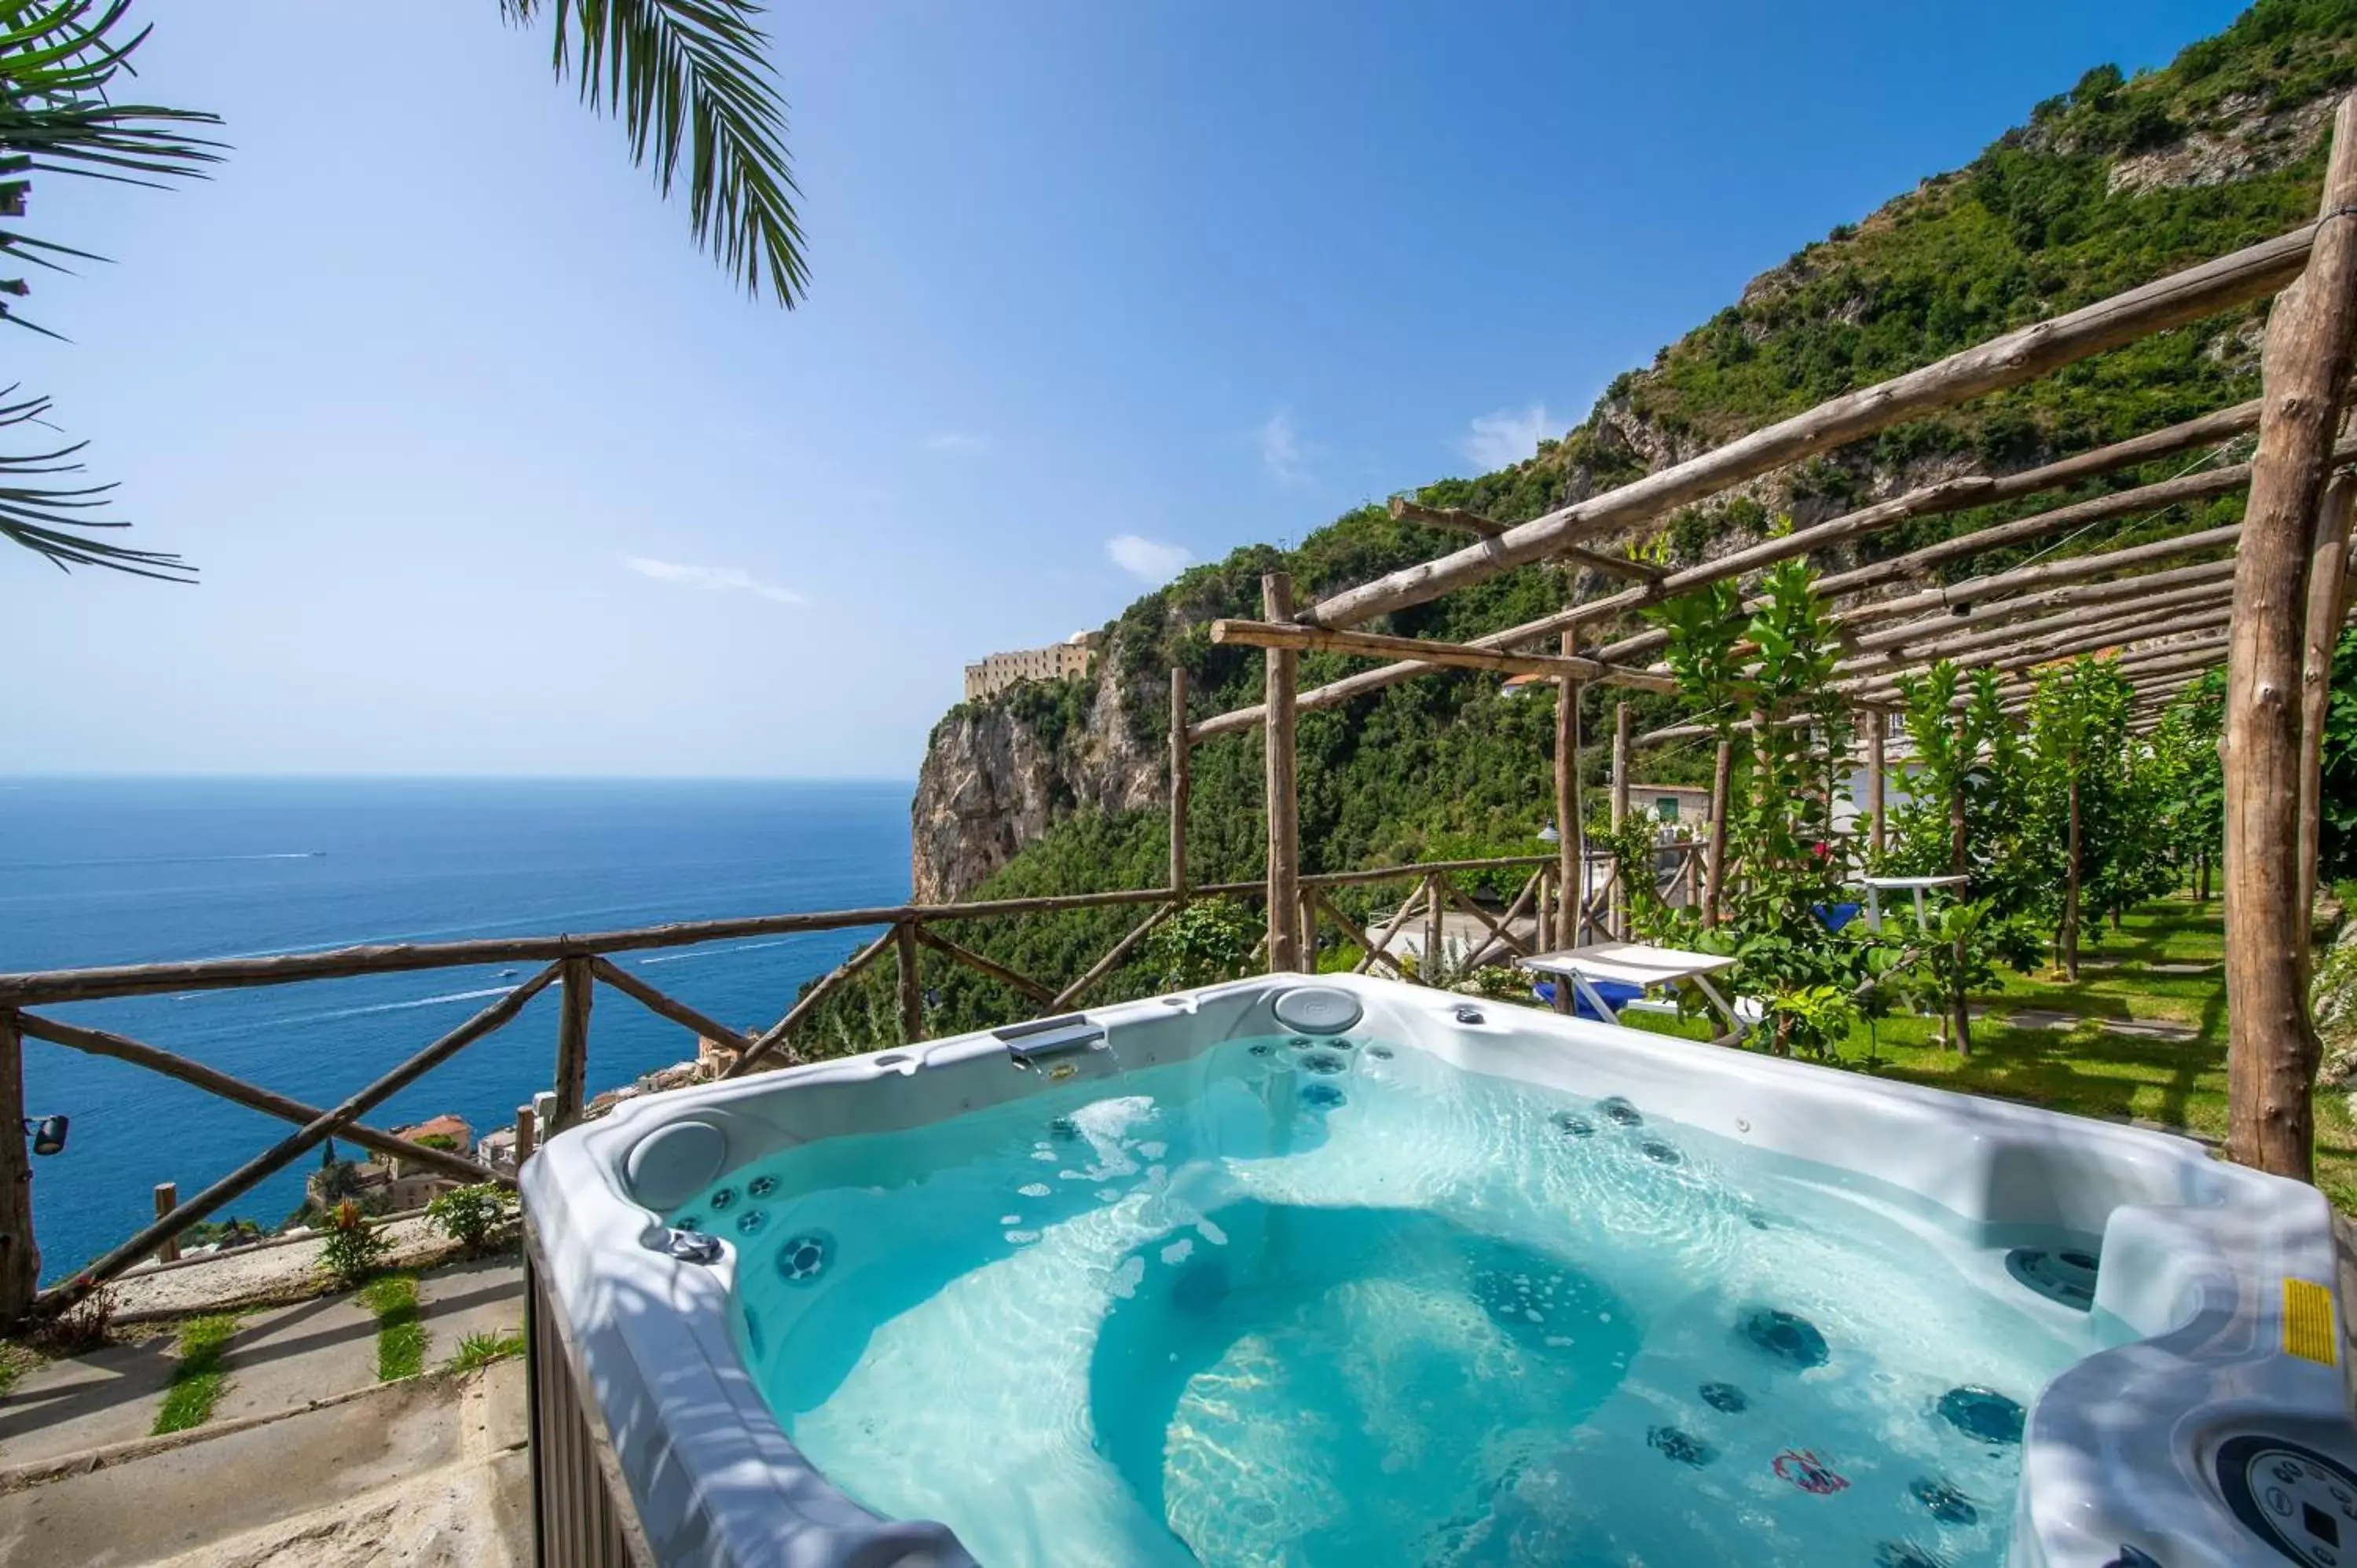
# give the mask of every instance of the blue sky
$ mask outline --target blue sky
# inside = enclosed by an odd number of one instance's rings
[[[221,113],[235,151],[213,181],[170,194],[37,183],[37,231],[115,258],[82,278],[41,281],[31,311],[73,343],[14,337],[8,378],[48,393],[149,547],[178,549],[204,569],[201,587],[172,589],[0,553],[0,595],[18,675],[0,689],[5,771],[910,776],[966,660],[1101,623],[1178,566],[1254,540],[1294,540],[1361,500],[1510,460],[1577,421],[1609,378],[1731,300],[1749,277],[1931,173],[1957,166],[2092,64],[2157,65],[2237,9],[2174,0],[1805,5],[907,4],[780,7],[770,15],[814,267],[810,302],[791,315],[736,295],[627,158],[620,134],[549,81],[545,37],[504,29],[494,0],[147,3],[142,96]]]

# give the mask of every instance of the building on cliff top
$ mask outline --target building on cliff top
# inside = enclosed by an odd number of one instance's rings
[[[1102,637],[1101,631],[1076,632],[1063,642],[1039,649],[991,653],[979,662],[964,666],[964,701],[983,701],[1025,681],[1057,681],[1085,676]]]

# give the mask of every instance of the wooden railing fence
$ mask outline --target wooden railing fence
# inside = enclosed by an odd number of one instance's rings
[[[725,1077],[799,1062],[795,1035],[850,979],[891,953],[896,960],[900,1041],[925,1037],[921,955],[929,950],[1000,983],[1039,1016],[1079,1006],[1167,919],[1195,897],[1260,898],[1259,881],[1173,886],[942,905],[910,905],[673,924],[591,934],[490,939],[0,975],[0,1113],[23,1120],[23,1042],[29,1039],[130,1064],[291,1124],[286,1136],[185,1199],[160,1205],[156,1219],[63,1280],[41,1291],[26,1142],[0,1136],[0,1326],[64,1306],[147,1259],[170,1251],[181,1235],[332,1138],[463,1182],[513,1181],[473,1156],[406,1139],[366,1119],[388,1100],[512,1022],[543,990],[559,993],[553,1113],[545,1129],[520,1117],[519,1147],[581,1121],[587,1101],[595,996],[601,987],[734,1054]],[[520,961],[540,966],[466,1021],[330,1108],[292,1097],[145,1041],[59,1017],[50,1007],[124,997],[281,985]],[[1417,909],[1438,929],[1441,910],[1462,910],[1486,933],[1475,960],[1529,952],[1533,943],[1514,931],[1516,922],[1559,901],[1551,854],[1433,862],[1302,876],[1298,927],[1312,953],[1323,924],[1364,946],[1368,934],[1335,901],[1340,888],[1403,880],[1414,885],[1384,941]],[[880,929],[879,933],[807,990],[772,1026],[756,1031],[726,1023],[652,985],[615,961],[620,955],[773,935]],[[943,934],[938,926],[1126,906],[1145,914],[1070,983],[1056,985],[1023,973]],[[1464,876],[1527,870],[1520,894],[1496,915],[1458,886]],[[1375,950],[1358,968],[1380,961],[1415,980],[1419,967],[1384,959]],[[1600,927],[1608,914],[1598,896],[1583,917]],[[1174,848],[1174,870],[1183,875],[1183,837]]]

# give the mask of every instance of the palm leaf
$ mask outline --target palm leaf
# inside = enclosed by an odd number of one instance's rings
[[[752,295],[769,294],[791,309],[808,290],[803,239],[792,202],[799,194],[783,142],[785,110],[770,83],[763,54],[768,39],[755,21],[761,9],[748,0],[500,0],[503,16],[522,26],[553,12],[554,69],[560,81],[576,67],[582,98],[592,109],[620,117],[636,163],[652,166],[659,189],[669,196],[684,157],[691,226],[696,241]]]
[[[176,177],[202,177],[204,166],[219,160],[218,143],[189,134],[188,126],[218,124],[213,115],[157,106],[113,102],[107,93],[118,76],[133,74],[130,58],[149,35],[144,27],[122,37],[130,0],[0,0],[0,217],[20,219],[26,210],[29,174],[56,174],[154,187]],[[97,566],[166,581],[188,581],[194,570],[175,555],[111,542],[100,532],[129,526],[102,514],[113,500],[113,484],[59,484],[54,476],[81,474],[82,443],[23,453],[0,449],[0,538],[36,552],[60,568]],[[0,257],[63,272],[57,259],[102,260],[91,253],[12,228],[0,229]],[[46,397],[19,397],[14,386],[0,392],[0,434],[23,426],[49,427]],[[16,314],[10,302],[31,292],[26,278],[0,276],[0,320],[55,338],[58,334]]]

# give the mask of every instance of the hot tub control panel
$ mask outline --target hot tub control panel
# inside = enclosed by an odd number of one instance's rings
[[[2299,1443],[2266,1434],[2251,1433],[2230,1437],[2217,1449],[2214,1476],[2225,1501],[2243,1525],[2289,1562],[2309,1568],[2338,1568],[2357,1563],[2357,1474],[2340,1461]]]

